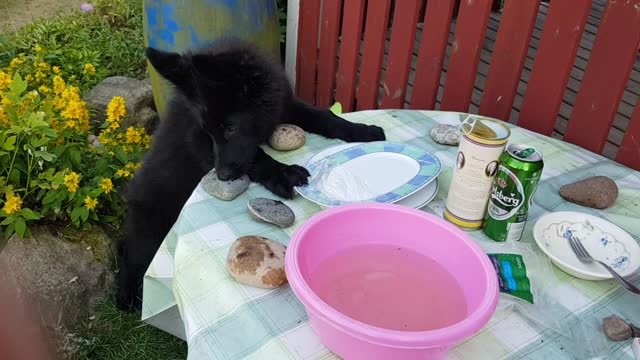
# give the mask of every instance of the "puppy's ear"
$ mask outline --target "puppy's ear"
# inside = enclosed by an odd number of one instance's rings
[[[178,87],[184,88],[188,86],[188,82],[191,77],[189,66],[187,61],[178,53],[168,52],[163,51],[149,47],[145,52],[147,57],[152,65],[160,75]]]

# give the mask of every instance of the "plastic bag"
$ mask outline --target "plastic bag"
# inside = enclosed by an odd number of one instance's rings
[[[578,316],[557,301],[553,293],[559,289],[554,285],[561,283],[554,273],[550,260],[529,244],[520,242],[504,242],[480,241],[480,244],[488,255],[508,254],[521,256],[528,280],[528,284],[523,280],[522,275],[517,269],[512,277],[519,283],[509,287],[517,289],[511,295],[509,290],[501,289],[498,310],[516,312],[530,322],[532,326],[541,329],[551,329],[561,336],[557,339],[569,353],[579,359],[604,359],[610,356],[609,345],[604,334],[601,329],[600,320],[592,316]],[[502,260],[515,261],[518,257],[494,257],[493,262],[497,258]],[[531,292],[533,303],[526,296],[527,291]]]

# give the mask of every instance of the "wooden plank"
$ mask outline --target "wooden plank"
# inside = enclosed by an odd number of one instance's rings
[[[287,2],[287,23],[286,40],[285,71],[289,80],[294,88],[295,90],[297,81],[296,74],[296,68],[298,51],[298,47],[299,15],[299,8],[300,0],[291,0]]]
[[[510,113],[526,55],[538,10],[538,3],[534,1],[507,1],[504,6],[501,23],[497,35],[496,44],[489,68],[482,98],[479,109],[480,114],[504,120]]]
[[[326,108],[331,106],[335,81],[337,62],[337,48],[340,25],[340,17],[342,9],[342,0],[323,0],[321,33],[318,66],[318,72],[316,102],[317,107]]]
[[[448,41],[449,32],[454,2],[454,0],[442,1],[428,1],[427,5],[422,33],[420,49],[415,67],[415,83],[414,93],[418,96],[411,96],[411,101],[410,105],[412,109],[434,109],[443,65],[443,60]]]
[[[374,2],[368,2],[365,24],[365,32],[362,62],[360,72],[360,80],[357,92],[357,110],[374,109],[378,108],[377,103],[378,88],[380,81],[381,71],[390,9],[391,0],[381,0]]]
[[[492,3],[492,0],[475,0],[461,3],[457,21],[455,39],[451,47],[451,54],[448,65],[450,74],[445,85],[443,99],[441,105],[441,110],[468,111],[481,50],[483,46],[488,19]]]
[[[616,161],[636,170],[640,170],[640,102],[638,102],[629,126],[626,131],[626,134],[616,157]]]
[[[553,1],[546,20],[540,45],[519,117],[518,125],[538,133],[548,135],[552,133],[557,115],[574,60],[581,35],[590,6],[591,0],[575,0],[571,2]]]
[[[309,103],[313,104],[315,99],[316,77],[318,46],[318,35],[320,11],[320,0],[300,0],[300,8],[298,54],[296,92],[301,99]]]
[[[600,153],[603,149],[629,75],[636,59],[640,37],[640,12],[636,11],[640,5],[640,0],[609,2],[601,22],[591,55],[582,83],[581,89],[576,99],[564,140],[573,143],[595,152]]]
[[[344,7],[344,12],[342,24],[342,35],[340,53],[340,61],[338,67],[338,72],[336,82],[336,100],[342,104],[344,113],[353,111],[358,67],[358,62],[361,45],[363,20],[364,16],[365,0],[349,0]]]
[[[383,108],[402,108],[405,100],[407,81],[408,79],[416,34],[416,28],[420,6],[420,0],[405,0],[395,4],[393,25],[389,50],[389,57],[386,69],[387,69],[383,85],[384,91],[381,106]]]

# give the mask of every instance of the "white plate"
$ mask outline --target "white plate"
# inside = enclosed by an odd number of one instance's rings
[[[396,202],[396,204],[414,208],[421,208],[425,206],[434,199],[437,194],[439,187],[438,179],[436,179],[409,196]],[[308,160],[307,164],[312,164],[339,152],[361,144],[362,143],[348,143],[329,147],[317,153]]]
[[[626,232],[617,226],[603,219],[587,214],[576,212],[554,212],[542,216],[536,223],[533,231],[535,240],[538,245],[554,264],[564,271],[574,276],[588,280],[601,280],[613,278],[611,274],[603,267],[596,263],[581,263],[573,252],[567,239],[562,236],[569,231],[580,240],[591,256],[606,263],[622,276],[628,276],[640,268],[640,245]]]

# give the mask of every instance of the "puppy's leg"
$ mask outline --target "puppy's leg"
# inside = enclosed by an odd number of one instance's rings
[[[306,131],[318,134],[328,138],[336,138],[348,142],[361,142],[380,141],[386,139],[383,129],[377,126],[352,123],[334,114],[329,109],[320,109],[309,105],[296,98],[293,101],[289,114],[289,122],[299,126]]]
[[[262,184],[266,188],[275,194],[281,197],[291,199],[294,194],[293,187],[306,185],[308,182],[309,172],[304,168],[297,165],[289,165],[283,164],[275,160],[268,155],[259,147],[248,174],[252,181]]]
[[[125,237],[119,248],[119,262],[118,289],[116,299],[116,305],[120,310],[128,311],[140,308],[142,303],[142,284],[144,275],[170,227],[165,214],[161,211],[161,207],[152,208],[135,204],[132,200],[129,204],[127,218],[123,228]]]

